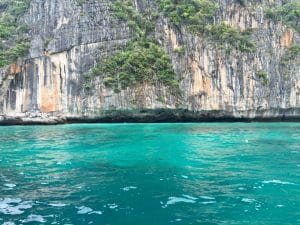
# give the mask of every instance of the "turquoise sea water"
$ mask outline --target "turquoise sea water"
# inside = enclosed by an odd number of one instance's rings
[[[145,225],[189,224],[300,224],[300,123],[206,123],[196,124],[87,124],[52,126],[0,127],[0,224],[10,225],[15,224],[46,224]]]

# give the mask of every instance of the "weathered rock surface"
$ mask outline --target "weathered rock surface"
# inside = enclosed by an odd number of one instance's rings
[[[153,86],[145,84],[115,93],[104,85],[100,77],[94,80],[95,88],[91,91],[85,90],[83,76],[101,59],[127,43],[132,38],[132,33],[126,23],[112,16],[109,0],[98,1],[92,0],[79,6],[74,0],[33,0],[29,10],[21,21],[31,27],[32,44],[29,55],[15,64],[0,70],[0,124],[51,124],[69,122],[109,122],[132,121],[140,122],[226,120],[247,120],[252,119],[265,120],[300,120],[300,63],[292,62],[288,67],[288,71],[283,71],[280,63],[287,47],[300,42],[299,34],[281,24],[277,24],[264,18],[262,6],[252,10],[234,4],[232,0],[220,1],[221,9],[215,20],[224,20],[233,26],[243,29],[250,27],[255,29],[253,37],[257,43],[257,53],[243,53],[236,51],[229,54],[215,48],[206,38],[193,35],[184,28],[175,28],[161,15],[156,25],[156,39],[171,56],[174,68],[180,80],[181,97],[171,95],[163,85]],[[268,83],[264,83],[255,73],[262,68],[267,74]],[[185,53],[180,56],[173,50],[184,45]],[[144,6],[137,5],[139,9]]]

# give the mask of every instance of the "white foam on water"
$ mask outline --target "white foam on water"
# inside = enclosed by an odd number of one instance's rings
[[[61,203],[49,203],[49,206],[58,207],[62,207],[67,206],[67,204]]]
[[[173,205],[177,203],[192,203],[190,204],[196,203],[195,199],[196,198],[192,197],[193,198],[192,200],[190,195],[189,198],[185,197],[169,197],[167,202],[166,203],[163,207],[164,208],[165,208],[170,205]]]
[[[240,201],[247,203],[251,203],[256,202],[256,201],[257,200],[248,198],[244,198]]]
[[[275,179],[271,180],[262,181],[262,183],[267,184],[276,184],[291,185],[295,185],[295,183],[284,181],[279,180]]]
[[[13,198],[3,198],[5,199],[0,199],[0,213],[2,213],[8,215],[18,215],[24,213],[24,209],[27,209],[32,208],[31,202],[27,201],[23,201],[19,198],[11,199]]]
[[[239,187],[238,190],[245,190],[247,189],[243,187]]]
[[[32,208],[32,205],[30,201],[25,201],[21,202],[18,206],[18,208],[23,209],[28,209]]]
[[[82,207],[75,207],[78,209],[77,214],[90,214],[88,215],[94,214],[101,215],[104,213],[101,211],[94,211],[94,210],[90,208],[85,206],[80,206]]]
[[[88,214],[95,214],[102,215],[104,213],[101,211],[94,211]]]
[[[24,213],[25,212],[15,207],[11,207],[7,206],[6,208],[2,209],[0,209],[0,213],[2,213],[8,215],[19,215]]]
[[[0,199],[0,202],[8,203],[9,204],[13,204],[11,203],[16,204],[21,202],[23,201],[19,198],[3,198],[5,199]]]
[[[204,201],[206,202],[201,202],[201,204],[213,204],[217,202],[215,201]]]
[[[72,163],[68,161],[60,161],[62,162],[58,162],[55,164],[60,165],[71,165]]]
[[[1,225],[15,225],[15,223],[11,222],[5,222]]]
[[[6,187],[11,188],[17,187],[16,186],[16,184],[8,183],[3,185]]]
[[[21,222],[25,223],[34,222],[45,223],[46,221],[43,216],[39,215],[36,215],[33,214],[29,215],[26,219],[21,221]]]
[[[92,212],[94,211],[90,208],[85,206],[80,206],[82,207],[75,207],[78,209],[77,214],[87,214]]]
[[[185,179],[188,179],[189,177],[185,175],[180,176]]]
[[[182,195],[182,196],[192,200],[197,200],[198,198],[188,195]]]
[[[134,186],[129,186],[127,187],[122,188],[123,191],[128,191],[133,190],[138,188]]]
[[[201,199],[210,200],[214,200],[215,198],[214,197],[206,196],[200,196]]]
[[[281,204],[279,204],[275,206],[278,208],[281,208],[285,206]]]
[[[257,189],[263,189],[261,188],[265,185],[258,185],[260,186],[255,186],[252,188]]]
[[[114,203],[112,204],[108,204],[107,206],[111,209],[119,208],[118,207],[118,205]]]
[[[261,204],[257,203],[255,205],[255,210],[258,210],[256,211],[261,210],[259,209],[263,206]]]

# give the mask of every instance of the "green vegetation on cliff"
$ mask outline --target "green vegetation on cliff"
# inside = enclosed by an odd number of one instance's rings
[[[0,56],[0,67],[11,64],[12,63],[18,59],[18,58],[27,54],[29,49],[30,45],[29,41],[26,39],[19,39],[13,46],[3,51],[3,53],[1,49]]]
[[[281,22],[297,31],[299,34],[300,32],[300,2],[298,1],[293,0],[289,0],[284,2],[282,6],[272,7],[267,9],[265,14],[267,18],[268,18],[276,22]]]
[[[201,33],[206,31],[206,25],[212,22],[214,15],[218,9],[218,5],[214,1],[204,0],[184,0],[180,1],[174,0],[159,0],[159,6],[165,15],[170,18],[170,20],[174,25],[179,26],[185,25],[190,30],[196,33]]]
[[[220,23],[220,24],[213,25],[209,26],[209,24],[206,28],[208,33],[211,39],[212,40],[216,43],[219,48],[224,48],[228,51],[230,51],[233,49],[237,49],[242,52],[254,52],[256,47],[255,43],[250,39],[252,33],[252,29],[246,29],[245,31],[241,32],[231,26],[224,23]]]
[[[275,5],[266,9],[265,14],[266,18],[275,22],[276,23],[280,22],[285,25],[289,28],[292,29],[298,33],[300,33],[300,2],[296,0],[285,0],[281,6]],[[300,45],[297,43],[293,43],[290,47],[286,48],[285,52],[281,58],[280,65],[280,71],[283,76],[287,79],[291,73],[291,65],[295,64],[299,64],[299,60],[297,60],[299,56],[300,52]]]
[[[113,11],[115,16],[121,20],[126,22],[133,31],[133,38],[124,49],[120,49],[115,55],[106,57],[103,61],[98,63],[95,68],[93,68],[90,74],[85,76],[86,80],[85,86],[91,89],[91,81],[93,76],[102,76],[106,87],[112,88],[116,93],[127,88],[141,84],[150,84],[154,85],[162,84],[169,89],[170,93],[175,94],[179,94],[179,84],[172,66],[171,59],[162,47],[154,40],[153,35],[155,28],[155,23],[151,22],[154,16],[151,12],[143,13],[138,12],[134,6],[132,1],[128,0],[122,1],[116,0],[113,5]]]
[[[263,70],[260,69],[256,71],[256,76],[262,81],[264,85],[267,85],[269,83],[268,74]]]
[[[292,71],[293,65],[300,65],[300,59],[299,61],[300,53],[300,44],[293,44],[293,45],[287,48],[284,55],[281,58],[280,67],[280,71],[286,80],[288,80],[289,76],[289,75],[293,73]]]
[[[153,13],[149,12],[143,14],[137,11],[131,0],[116,0],[113,5],[113,9],[114,15],[118,18],[123,21],[126,21],[128,25],[132,30],[137,39],[139,38],[143,38],[153,32],[155,28],[155,24],[154,21],[155,19]]]
[[[297,58],[300,54],[300,44],[294,44],[288,48],[285,54],[282,58],[282,63],[287,63],[287,62],[296,60]]]
[[[165,16],[169,18],[172,23],[176,26],[186,26],[191,32],[196,34],[200,36],[205,36],[209,38],[212,42],[216,44],[218,48],[225,49],[229,52],[234,49],[236,49],[242,52],[254,52],[256,47],[255,43],[250,39],[252,33],[252,29],[248,29],[244,32],[239,31],[238,29],[231,26],[223,22],[219,23],[213,23],[214,16],[219,8],[216,1],[202,0],[185,0],[181,1],[173,0],[158,0],[160,8],[163,12]],[[244,5],[242,0],[236,3]]]
[[[170,58],[160,46],[149,40],[140,40],[135,42],[131,42],[124,50],[119,52],[113,56],[107,58],[92,70],[92,75],[100,75],[104,76],[104,84],[108,87],[112,88],[115,92],[117,92],[128,87],[140,84],[156,84],[160,83],[169,88],[171,93],[176,94],[179,87],[178,82],[175,78],[175,74],[171,62]]]
[[[23,56],[27,54],[30,46],[30,40],[26,37],[26,33],[28,29],[25,25],[18,24],[18,18],[25,13],[29,6],[30,0],[16,1],[18,0],[0,0],[0,8],[3,10],[0,15],[0,68],[4,66],[12,63],[18,59],[18,58]]]

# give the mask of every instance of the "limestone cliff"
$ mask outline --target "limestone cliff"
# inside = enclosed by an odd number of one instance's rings
[[[99,62],[108,55],[112,55],[133,39],[134,33],[126,21],[114,16],[112,9],[112,2],[108,0],[77,1],[73,0],[31,0],[28,10],[18,19],[18,23],[27,24],[31,42],[29,52],[25,57],[21,57],[13,64],[2,67],[0,74],[0,123],[53,123],[71,121],[195,121],[199,120],[244,118],[253,119],[300,119],[300,71],[299,54],[295,55],[283,64],[282,62],[289,48],[300,43],[300,36],[294,29],[280,22],[266,18],[264,11],[271,4],[280,6],[283,2],[276,0],[248,1],[246,7],[232,0],[218,1],[219,8],[214,17],[214,24],[221,21],[241,31],[252,27],[251,38],[257,46],[254,52],[244,52],[234,49],[229,53],[218,47],[204,35],[196,35],[184,26],[175,26],[165,14],[159,11],[156,1],[133,1],[136,11],[151,10],[157,11],[157,18],[155,22],[155,39],[171,57],[173,68],[179,81],[180,95],[172,95],[164,85],[147,83],[131,86],[117,93],[105,85],[102,77],[91,77],[92,89],[86,90],[84,76]]]

